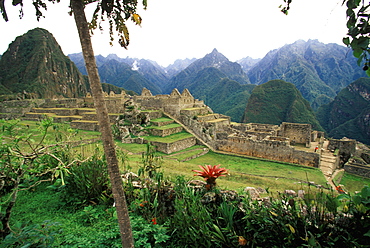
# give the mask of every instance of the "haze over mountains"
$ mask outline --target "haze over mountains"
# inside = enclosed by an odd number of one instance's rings
[[[296,42],[271,51],[262,59],[246,58],[233,63],[215,49],[200,59],[178,60],[165,68],[153,61],[131,58],[120,58],[113,54],[106,57],[100,55],[95,56],[100,76],[106,90],[119,92],[123,88],[140,94],[144,86],[154,94],[167,94],[175,87],[181,91],[186,88],[197,98],[203,100],[216,112],[231,116],[233,121],[252,121],[251,117],[253,112],[253,122],[277,124],[282,121],[289,121],[311,123],[318,131],[322,127],[331,134],[345,135],[342,131],[331,131],[337,128],[326,124],[332,121],[321,117],[333,110],[335,103],[330,104],[336,98],[338,93],[359,78],[366,76],[357,63],[350,50],[336,44],[323,44],[316,40]],[[57,42],[47,30],[37,28],[18,38],[11,44],[0,60],[0,94],[18,94],[25,91],[36,93],[38,97],[53,97],[57,96],[70,97],[82,96],[89,91],[88,82],[82,54],[70,54],[69,58],[63,54]],[[317,121],[313,111],[325,106],[325,111],[321,110],[320,125]],[[355,98],[354,105],[359,104],[367,100]],[[354,114],[345,122],[358,118],[360,114]],[[262,106],[269,111],[258,110],[257,106]],[[366,122],[362,122],[365,129],[370,127]],[[267,93],[268,89],[273,89],[262,97],[261,92]],[[364,86],[369,83],[364,79]],[[272,103],[271,99],[278,100]]]

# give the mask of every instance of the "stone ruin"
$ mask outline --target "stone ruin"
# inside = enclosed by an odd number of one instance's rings
[[[139,104],[145,109],[152,109],[161,110],[166,113],[168,113],[175,116],[179,116],[181,109],[200,107],[207,107],[204,102],[194,98],[186,88],[181,94],[176,88],[168,95],[157,95],[153,96],[149,89],[143,88],[141,96],[132,96],[135,103]]]
[[[142,142],[141,139],[133,140],[129,138],[129,133],[139,136],[147,135],[141,126],[153,119],[161,117],[162,113],[166,115],[182,125],[187,131],[195,136],[197,143],[205,145],[212,150],[235,154],[262,158],[314,167],[318,167],[320,160],[320,154],[295,149],[294,145],[300,144],[309,148],[312,142],[322,138],[324,133],[312,130],[310,124],[286,123],[275,125],[252,123],[232,123],[230,117],[215,113],[202,101],[195,99],[187,89],[183,90],[181,94],[176,88],[168,95],[159,95],[153,96],[150,90],[143,88],[141,95],[135,96],[128,95],[124,92],[117,94],[113,92],[105,93],[106,104],[112,123],[117,122],[120,129],[120,138],[125,142]],[[52,109],[62,106],[69,108],[89,108],[93,109],[94,103],[90,93],[83,98],[67,99],[44,99],[40,106],[47,106]],[[74,109],[76,118],[80,116],[88,121],[78,120],[72,120],[73,127],[91,130],[98,130],[96,119],[93,110],[86,110]]]

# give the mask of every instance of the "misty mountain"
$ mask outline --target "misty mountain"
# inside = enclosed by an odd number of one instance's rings
[[[165,87],[164,92],[171,91],[174,87],[181,91],[186,88],[191,92],[194,97],[202,100],[216,112],[229,115],[233,121],[240,121],[242,115],[250,93],[254,86],[245,86],[248,81],[248,78],[238,63],[231,62],[223,55],[214,49],[211,53],[200,59],[196,60],[185,69],[170,79],[169,84]]]
[[[197,59],[194,58],[192,59],[180,59],[176,60],[173,64],[169,65],[165,68],[164,69],[167,74],[169,78],[171,78],[179,73],[186,68]]]
[[[7,50],[0,59],[0,86],[1,94],[11,95],[12,94],[24,96],[27,92],[33,94],[33,97],[45,98],[60,97],[80,97],[85,95],[89,89],[87,77],[83,76],[72,61],[68,57],[64,55],[59,45],[51,33],[44,29],[36,28],[29,31],[25,34],[16,38],[9,46]]]
[[[274,79],[280,79],[294,84],[302,94],[305,99],[309,101],[312,107],[316,109],[319,106],[332,100],[340,90],[365,74],[357,64],[357,59],[353,57],[351,51],[346,47],[335,44],[324,44],[314,40],[304,41],[300,40],[292,44],[286,45],[278,49],[271,51],[260,61],[251,68],[247,74],[251,82],[258,85]]]
[[[125,63],[119,62],[116,60],[109,60],[98,68],[100,77],[102,83],[107,83],[112,84],[116,86],[121,87],[127,90],[131,90],[137,93],[141,93],[143,87],[147,88],[151,90],[153,94],[157,94],[161,93],[161,89],[157,86],[150,82],[146,79],[138,72],[131,69],[131,66]]]
[[[206,55],[203,58],[196,60],[192,63],[185,69],[172,78],[167,85],[164,90],[165,93],[169,93],[173,88],[177,88],[180,92],[187,87],[194,95],[194,89],[192,92],[191,88],[198,87],[198,85],[203,84],[216,83],[216,81],[210,82],[203,82],[198,80],[199,76],[199,72],[205,69],[212,68],[218,71],[218,75],[220,72],[225,77],[238,82],[241,84],[247,84],[249,81],[247,76],[244,72],[239,64],[235,62],[231,62],[223,55],[215,49],[212,52]]]
[[[145,78],[150,82],[161,89],[160,92],[161,92],[164,85],[168,82],[169,78],[167,74],[163,68],[154,61],[153,61],[142,59],[124,58],[126,59],[121,59],[120,61],[130,65],[132,69],[133,70],[138,72]],[[110,54],[109,56],[106,58],[110,58]]]
[[[242,68],[245,73],[246,73],[255,65],[260,61],[262,60],[260,58],[256,59],[252,58],[248,56],[249,57],[246,57],[237,61],[236,62],[241,65]]]
[[[282,80],[272,80],[268,82],[257,86],[253,90],[250,96],[244,112],[243,121],[245,123],[260,123],[280,125],[282,122],[305,123],[311,124],[313,129],[316,130],[323,131],[323,129],[317,120],[314,113],[307,100],[304,99],[296,87],[291,83],[286,82]]]
[[[360,78],[349,85],[338,93],[334,100],[328,104],[321,106],[317,112],[317,117],[323,127],[328,133],[329,137],[339,138],[346,137],[355,139],[365,143],[370,144],[370,78]]]
[[[163,68],[159,66],[156,62],[142,59],[126,58],[119,58],[116,54],[111,54],[106,57],[101,55],[95,56],[100,77],[102,82],[110,83],[120,87],[125,84],[127,90],[132,90],[137,93],[141,93],[142,88],[145,87],[152,91],[153,94],[159,94],[162,92],[161,87],[169,80]],[[83,74],[87,75],[82,53],[68,55],[70,58],[76,65]],[[114,69],[110,69],[110,65],[114,65]],[[123,80],[130,80],[128,81],[121,81]],[[105,71],[109,70],[109,72]]]

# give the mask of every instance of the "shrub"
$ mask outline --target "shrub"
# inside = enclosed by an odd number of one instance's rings
[[[45,223],[39,224],[25,225],[19,222],[15,224],[13,228],[13,232],[12,232],[4,238],[0,244],[0,248],[33,247],[50,247],[54,242],[54,235],[61,232],[61,228],[57,228],[59,224],[46,221]]]
[[[186,182],[183,177],[177,177],[175,185],[175,197],[174,204],[175,212],[169,219],[169,227],[172,232],[171,235],[171,240],[169,247],[211,247],[211,234],[210,230],[212,225],[212,217],[210,212],[201,202],[202,194],[193,188],[188,187]]]
[[[88,160],[74,166],[70,168],[70,174],[66,177],[65,181],[65,185],[62,189],[63,195],[65,200],[68,204],[75,205],[102,204],[113,204],[113,201],[111,193],[111,187],[108,174],[106,161],[101,157],[95,154]]]

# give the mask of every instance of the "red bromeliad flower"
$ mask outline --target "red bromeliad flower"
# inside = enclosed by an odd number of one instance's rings
[[[199,167],[203,170],[192,170],[198,174],[193,175],[196,176],[200,176],[204,178],[205,178],[208,187],[206,188],[211,188],[217,184],[215,182],[218,177],[222,176],[226,176],[228,173],[226,169],[224,168],[220,168],[220,165],[216,165],[212,166],[213,165],[207,165],[203,166],[199,165]]]
[[[151,220],[153,225],[156,225],[157,223],[156,217],[153,217],[155,218],[151,218],[153,219]]]

